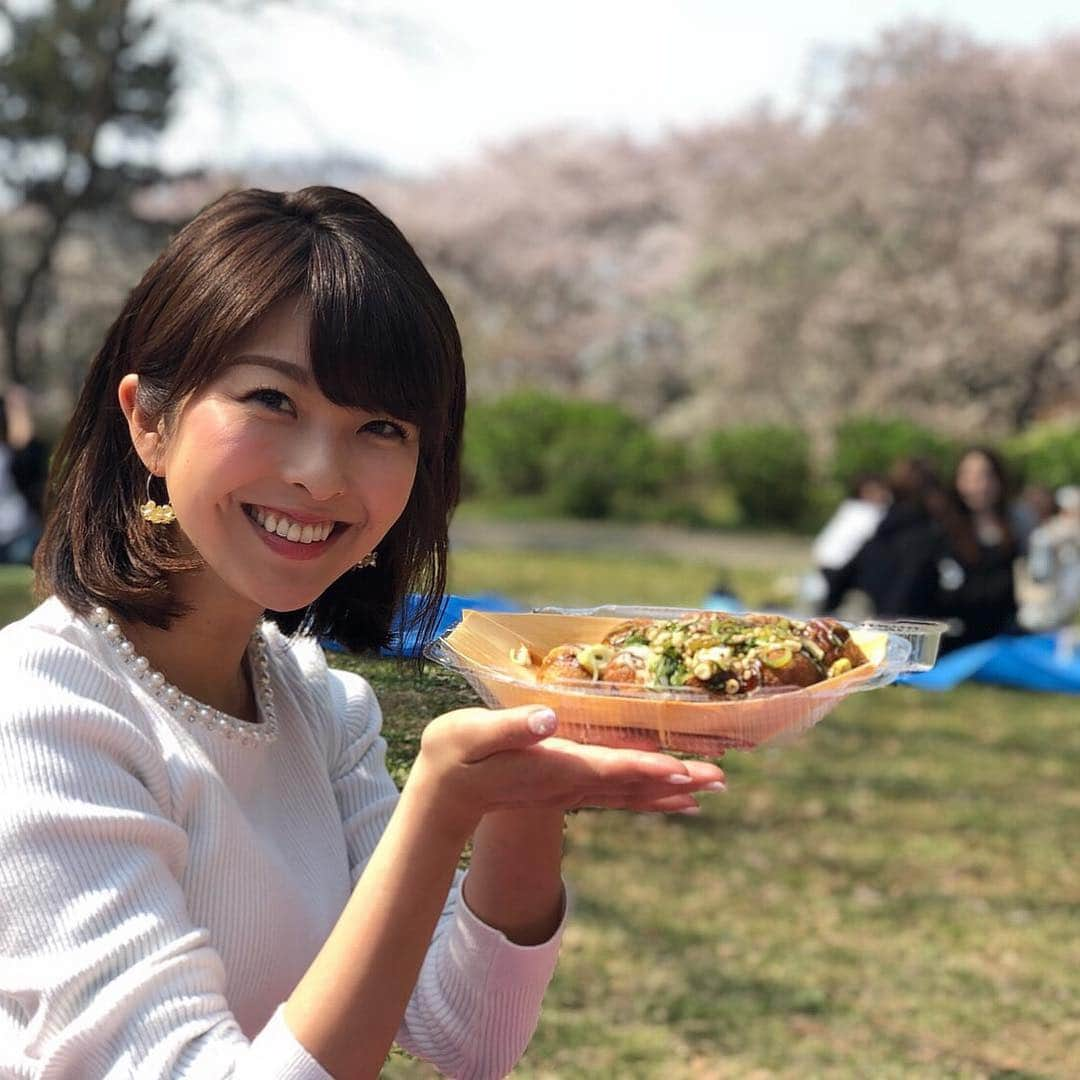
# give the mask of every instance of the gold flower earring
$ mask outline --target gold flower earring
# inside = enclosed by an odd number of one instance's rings
[[[154,525],[169,525],[176,521],[175,513],[169,501],[159,505],[152,499],[150,489],[153,474],[149,473],[147,478],[146,487],[147,501],[139,506],[139,511],[142,518]]]
[[[356,565],[356,569],[363,569],[372,568],[377,565],[377,551],[372,551],[365,555]]]

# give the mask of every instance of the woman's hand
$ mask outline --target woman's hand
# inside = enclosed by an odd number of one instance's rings
[[[702,790],[723,790],[724,772],[711,763],[680,760],[662,753],[582,745],[552,736],[556,726],[555,713],[543,706],[526,706],[503,710],[463,709],[439,717],[424,730],[420,751],[407,784],[414,796],[422,794],[436,803],[442,823],[468,835],[484,815],[494,811],[526,807],[571,810],[587,806],[658,812],[695,812],[697,805],[692,793]]]

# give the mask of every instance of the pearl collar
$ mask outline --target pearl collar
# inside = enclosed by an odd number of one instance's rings
[[[245,721],[206,705],[187,695],[166,680],[165,676],[151,667],[147,658],[138,653],[105,607],[94,607],[88,620],[103,636],[120,659],[126,671],[170,712],[179,718],[193,722],[247,746],[272,742],[277,738],[278,730],[266,641],[260,628],[253,633],[248,650],[258,710],[262,720],[255,723]]]

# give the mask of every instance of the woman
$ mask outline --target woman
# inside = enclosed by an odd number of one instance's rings
[[[11,431],[9,401],[19,404],[23,402],[18,392],[22,388],[10,388],[9,393],[0,399],[0,563],[12,563],[29,564],[40,535],[40,521],[20,482],[23,477],[20,467],[27,460],[26,447],[20,439],[17,447],[13,436],[22,434]],[[21,422],[22,410],[16,410],[15,419]]]
[[[887,477],[890,503],[872,535],[845,564],[828,575],[829,590],[823,609],[835,611],[850,590],[856,590],[865,595],[874,614],[881,616],[928,616],[937,613],[938,601],[937,563],[943,551],[944,535],[938,518],[945,494],[933,465],[923,457],[900,458],[890,469]]]
[[[551,737],[557,718],[543,708],[457,711],[432,721],[400,799],[383,765],[378,706],[362,678],[328,669],[312,635],[326,633],[354,648],[384,644],[403,596],[419,588],[430,624],[444,588],[448,517],[457,498],[464,390],[460,341],[445,300],[398,229],[362,198],[328,187],[289,194],[249,190],[224,197],[182,230],[135,288],[97,356],[53,467],[49,517],[35,563],[42,606],[0,633],[0,789],[7,804],[0,820],[0,1076],[308,1078],[377,1076],[393,1038],[453,1076],[503,1076],[528,1043],[555,959],[564,911],[560,866],[562,811],[582,804],[693,813],[696,791],[723,787],[718,768],[655,754],[584,747]],[[468,875],[459,881],[455,864],[470,835],[475,845]]]
[[[953,497],[941,519],[947,536],[947,548],[939,564],[940,614],[950,620],[950,633],[942,640],[943,649],[952,649],[1016,630],[1017,604],[1014,581],[1014,566],[1019,550],[1009,512],[1009,491],[1005,467],[999,455],[990,448],[975,445],[962,452],[953,475]]]

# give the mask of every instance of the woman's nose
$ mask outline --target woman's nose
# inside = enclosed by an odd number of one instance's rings
[[[327,437],[313,436],[300,442],[292,448],[287,471],[287,478],[289,482],[304,489],[312,500],[322,502],[342,494],[346,486],[343,455],[333,439]]]

